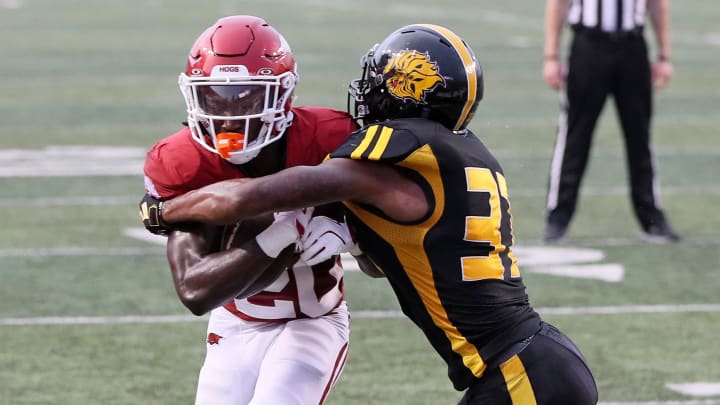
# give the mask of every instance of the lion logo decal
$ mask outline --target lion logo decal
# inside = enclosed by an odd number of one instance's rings
[[[414,51],[402,51],[393,56],[386,66],[383,73],[389,77],[386,81],[386,85],[390,93],[397,98],[413,100],[418,103],[425,104],[425,94],[431,91],[440,84],[445,85],[445,81],[440,74],[436,62],[432,62],[429,57],[428,53],[420,53]]]

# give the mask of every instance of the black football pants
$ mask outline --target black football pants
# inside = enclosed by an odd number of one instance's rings
[[[595,381],[580,351],[568,338],[552,325],[544,323],[541,329],[524,349],[502,361],[499,366],[489,366],[484,375],[468,388],[458,405],[595,405],[599,399]]]
[[[652,91],[651,72],[647,54],[647,46],[641,31],[635,35],[618,38],[606,37],[585,31],[574,32],[570,51],[564,110],[560,119],[548,186],[547,221],[566,228],[575,212],[580,184],[586,169],[595,127],[608,95],[613,96],[624,138],[632,201],[635,214],[644,231],[654,224],[663,223],[665,219],[658,205],[658,192],[650,141],[650,127],[652,111]]]

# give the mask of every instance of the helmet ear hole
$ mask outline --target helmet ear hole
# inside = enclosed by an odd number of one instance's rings
[[[289,75],[284,78],[283,79],[280,84],[282,89],[292,89],[295,87],[296,83],[296,77],[293,75]]]

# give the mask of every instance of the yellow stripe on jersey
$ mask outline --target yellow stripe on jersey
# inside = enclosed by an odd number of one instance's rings
[[[383,127],[380,134],[375,146],[371,152],[368,157],[369,160],[379,160],[386,148],[389,142],[393,129],[389,127]]]
[[[477,78],[476,74],[478,67],[463,41],[455,34],[451,31],[443,27],[430,24],[419,24],[422,26],[432,29],[449,41],[457,52],[464,66],[468,84],[468,97],[459,118],[452,130],[459,130],[463,122],[465,122],[477,97]]]
[[[404,270],[416,290],[435,325],[443,331],[451,344],[452,350],[460,355],[466,367],[477,377],[481,377],[486,369],[486,364],[475,346],[466,339],[451,322],[438,294],[429,260],[424,250],[418,250],[416,246],[423,246],[426,234],[439,220],[444,210],[445,197],[438,163],[429,146],[425,145],[416,150],[397,165],[411,167],[425,178],[432,189],[435,200],[435,207],[429,218],[422,223],[412,226],[397,224],[375,215],[350,202],[344,202],[355,215],[375,232],[391,244]]]
[[[353,151],[350,156],[353,159],[359,159],[362,155],[368,148],[372,142],[378,129],[378,125],[371,125],[367,130],[363,139],[359,145]]]
[[[537,404],[533,389],[528,376],[525,371],[524,366],[516,353],[511,358],[500,365],[500,369],[504,377],[509,394],[514,405],[535,405]]]
[[[500,173],[496,173],[498,183],[501,196],[504,197],[508,205],[508,214],[510,214],[511,222],[512,226],[512,213],[506,179]],[[511,269],[511,277],[515,278],[520,277],[520,272],[519,268],[517,264],[517,259],[512,251],[509,251],[508,256],[512,260]],[[513,233],[512,240],[512,244],[515,245],[514,235]]]

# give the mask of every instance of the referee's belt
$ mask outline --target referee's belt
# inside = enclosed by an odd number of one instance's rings
[[[620,41],[639,38],[643,36],[643,27],[637,27],[631,30],[619,31],[606,31],[596,28],[590,28],[580,25],[576,25],[572,27],[572,29],[576,35],[582,35],[590,39],[609,41]]]

